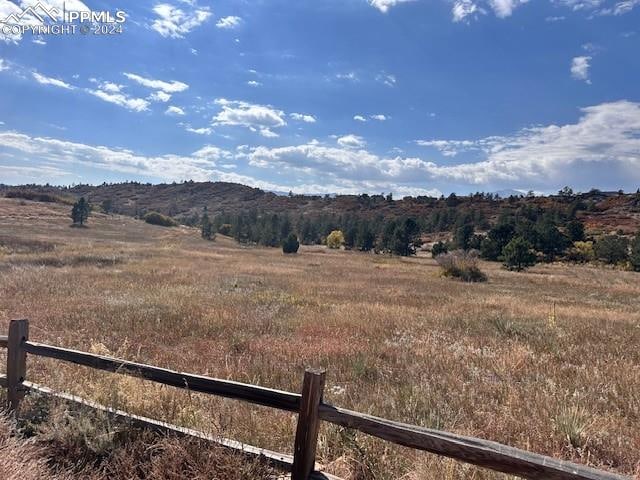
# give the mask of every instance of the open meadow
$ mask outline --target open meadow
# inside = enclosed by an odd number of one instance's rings
[[[547,264],[519,273],[505,270],[497,263],[480,262],[489,281],[471,285],[442,277],[436,261],[425,257],[403,258],[303,246],[297,255],[284,256],[280,249],[242,247],[220,234],[213,243],[201,240],[198,229],[157,227],[123,216],[91,215],[88,228],[70,228],[68,206],[1,198],[0,213],[0,331],[5,334],[10,319],[30,318],[31,340],[106,354],[153,365],[299,392],[305,366],[327,368],[326,400],[336,405],[398,421],[475,436],[629,475],[640,475],[640,274],[601,267]],[[237,439],[254,445],[290,453],[295,429],[295,416],[231,400],[219,399],[48,360],[30,358],[27,377],[34,382],[81,395],[133,412]],[[326,424],[321,427],[318,458],[328,471],[345,478],[488,479],[507,477],[439,457],[395,446]]]

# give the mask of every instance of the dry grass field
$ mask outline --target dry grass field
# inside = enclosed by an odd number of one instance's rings
[[[495,263],[480,263],[489,280],[483,284],[466,284],[441,277],[437,264],[429,258],[397,258],[303,246],[298,255],[284,256],[279,249],[243,248],[223,236],[206,243],[195,229],[154,227],[127,217],[93,215],[87,229],[69,228],[68,207],[0,198],[0,304],[0,330],[4,333],[11,318],[30,318],[32,340],[117,356],[165,367],[299,392],[305,365],[328,368],[326,400],[337,405],[399,421],[476,436],[630,475],[640,473],[640,274],[586,266],[540,265],[525,273],[508,272]],[[285,452],[292,451],[295,416],[233,401],[179,391],[138,380],[31,357],[28,364],[28,379],[150,416]],[[453,461],[398,447],[326,424],[322,427],[318,456],[328,471],[347,478],[470,479],[507,478]],[[555,302],[556,318],[549,318]]]

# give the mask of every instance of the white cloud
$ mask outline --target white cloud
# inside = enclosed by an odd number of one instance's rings
[[[248,86],[257,87],[262,85],[262,83],[258,81],[252,80],[246,82]]]
[[[383,72],[383,73],[378,74],[376,77],[376,81],[380,82],[390,87],[394,87],[396,83],[397,80],[394,74],[387,74]]]
[[[383,114],[376,114],[374,115],[370,115],[370,118],[374,120],[381,121],[385,121],[389,118]]]
[[[272,128],[279,128],[286,125],[285,116],[284,112],[267,105],[252,104],[244,101],[233,101],[222,98],[215,100],[215,103],[221,107],[221,111],[216,114],[213,118],[213,125],[242,126],[258,132],[263,136],[268,137],[276,137],[277,133],[273,132]]]
[[[467,21],[467,17],[481,13],[485,13],[474,1],[470,0],[456,0],[453,5],[452,10],[453,21],[456,22]]]
[[[377,9],[383,13],[387,13],[390,8],[395,6],[401,3],[405,3],[414,0],[369,0],[369,4]]]
[[[35,71],[31,73],[33,77],[38,83],[45,85],[50,85],[70,90],[76,89],[73,86],[61,80],[54,78],[45,76]]]
[[[340,80],[346,80],[354,82],[358,82],[360,80],[355,72],[348,72],[346,73],[339,73],[335,75],[336,78]]]
[[[151,101],[157,102],[161,102],[165,103],[169,101],[172,97],[172,95],[165,92],[161,90],[154,92],[147,98]]]
[[[218,20],[215,27],[226,29],[231,29],[235,28],[241,24],[242,20],[239,16],[227,16]]]
[[[350,135],[345,135],[337,139],[337,143],[342,147],[351,148],[363,148],[366,144],[363,138],[357,135],[349,134]]]
[[[512,15],[514,9],[523,4],[527,3],[529,0],[489,0],[489,4],[498,18],[505,18]]]
[[[553,125],[528,128],[510,136],[495,136],[472,141],[468,140],[449,141],[445,140],[426,141],[420,144],[437,147],[446,155],[454,155],[460,152],[481,152],[486,158],[478,162],[439,167],[435,166],[429,168],[432,175],[473,184],[496,182],[517,182],[523,185],[535,183],[542,185],[546,182],[574,184],[578,181],[600,183],[609,180],[611,184],[627,185],[640,182],[640,104],[627,101],[620,101],[582,108],[583,115],[577,123],[561,126]]]
[[[360,115],[355,115],[353,118],[353,120],[360,122],[367,122],[367,120],[364,116]]]
[[[108,92],[115,93],[119,93],[123,87],[124,86],[115,83],[109,82],[103,82],[101,85],[101,89]]]
[[[185,130],[189,132],[201,135],[209,135],[213,133],[213,129],[208,127],[198,128],[193,128],[189,126],[185,127]]]
[[[592,58],[591,56],[579,56],[572,59],[571,67],[570,71],[573,78],[579,80],[585,81],[587,84],[591,84],[589,77],[590,62]]]
[[[152,23],[151,28],[166,38],[182,38],[188,33],[202,24],[212,15],[208,7],[196,7],[191,5],[189,10],[187,11],[167,3],[162,3],[154,6],[153,10],[157,17]]]
[[[182,92],[190,87],[185,83],[173,80],[169,82],[154,79],[146,78],[136,74],[126,72],[122,74],[134,82],[151,89],[160,90],[166,93],[173,93]]]
[[[181,108],[176,106],[171,105],[166,109],[165,114],[171,116],[183,116],[185,115],[185,111]]]
[[[102,90],[86,89],[86,92],[97,97],[105,101],[125,108],[132,111],[139,112],[148,110],[149,103],[147,100],[139,98],[133,98],[121,93],[112,93]]]
[[[313,115],[297,113],[291,113],[290,116],[293,119],[297,121],[301,121],[307,123],[315,123],[316,119]]]
[[[5,60],[4,61],[1,57],[0,59],[0,72],[7,70],[9,70],[9,67]]]

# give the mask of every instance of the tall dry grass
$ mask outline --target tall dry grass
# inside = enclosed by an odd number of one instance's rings
[[[472,285],[443,278],[436,262],[426,258],[401,259],[303,246],[297,256],[283,256],[278,249],[242,248],[220,235],[215,242],[202,241],[197,232],[185,228],[165,229],[122,217],[93,216],[88,229],[70,229],[63,207],[0,199],[0,229],[14,238],[54,242],[54,251],[4,252],[0,260],[0,328],[5,330],[10,318],[30,318],[32,339],[58,345],[97,351],[170,368],[299,392],[305,365],[327,367],[327,402],[400,421],[486,438],[541,453],[631,475],[639,473],[640,443],[640,279],[637,273],[555,264],[537,266],[526,273],[508,272],[495,263],[479,262],[489,281]],[[29,358],[29,379],[138,413],[290,453],[295,429],[295,416],[237,402],[195,394],[47,360]],[[329,425],[321,426],[319,459],[331,470],[347,478],[459,478],[496,479],[504,476],[389,444]],[[555,323],[549,322],[550,309],[556,304]]]

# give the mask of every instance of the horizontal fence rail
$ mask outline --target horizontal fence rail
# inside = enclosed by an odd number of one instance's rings
[[[23,343],[23,348],[27,353],[38,356],[56,359],[101,370],[132,376],[187,390],[241,400],[260,405],[296,413],[299,409],[301,395],[293,393],[231,381],[190,374],[110,357],[27,341]]]
[[[361,432],[402,446],[425,451],[497,471],[529,479],[568,480],[632,480],[624,476],[529,452],[494,442],[392,421],[326,404],[322,400],[325,371],[306,370],[302,394],[294,393],[231,381],[190,374],[110,357],[28,341],[28,321],[11,321],[9,337],[0,336],[0,346],[8,349],[7,376],[0,375],[0,385],[14,393],[9,407],[16,410],[22,393],[29,391],[36,392],[81,404],[152,429],[203,438],[243,453],[261,457],[292,472],[292,480],[325,479],[337,479],[316,470],[315,453],[319,420]],[[34,384],[24,379],[26,353],[33,355],[60,360],[96,369],[132,376],[183,389],[235,399],[299,414],[293,457],[226,439],[216,439],[203,433],[102,406],[91,401],[67,394],[54,392],[46,387]]]

